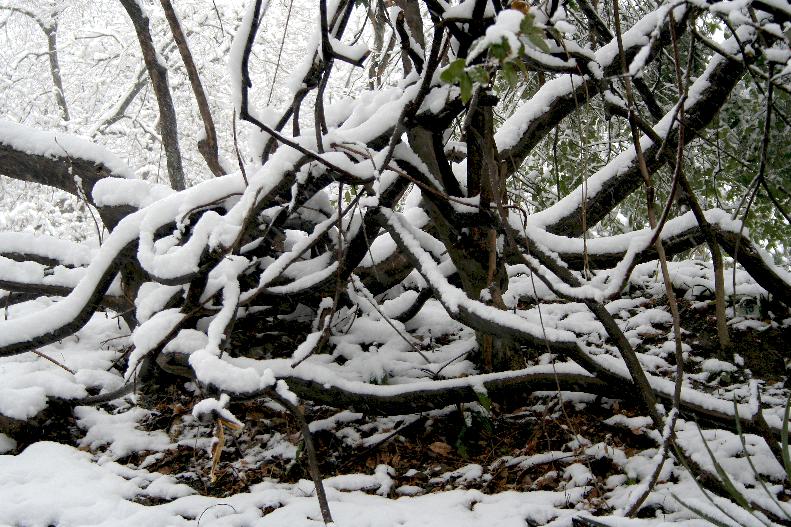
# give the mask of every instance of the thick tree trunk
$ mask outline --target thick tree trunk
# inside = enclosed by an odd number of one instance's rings
[[[495,207],[503,203],[504,190],[494,138],[493,109],[496,99],[486,92],[480,91],[474,97],[464,131],[467,144],[467,186],[468,196],[480,196],[480,215],[482,219]],[[463,232],[455,251],[449,251],[458,271],[465,292],[471,298],[483,301],[500,309],[506,309],[502,299],[502,292],[507,288],[508,282],[504,259],[497,253],[497,230],[481,220],[480,226],[471,227],[468,232]],[[476,337],[479,345],[478,366],[485,371],[494,371],[518,367],[515,355],[516,346],[508,339],[498,335],[477,332]]]

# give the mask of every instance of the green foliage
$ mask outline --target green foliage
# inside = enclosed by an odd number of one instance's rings
[[[460,88],[462,100],[466,103],[472,97],[473,83],[473,78],[471,72],[467,70],[465,59],[455,59],[440,75],[440,79],[444,82],[450,84],[458,84]],[[485,78],[479,73],[475,73],[477,78]],[[471,68],[476,69],[481,67]],[[488,72],[486,76],[488,79]]]
[[[747,199],[755,190],[754,180],[759,170],[767,101],[767,85],[763,78],[746,75],[714,121],[687,147],[684,158],[684,172],[704,210],[716,207],[732,213],[745,201],[736,218],[744,219]],[[582,96],[574,100],[576,118],[564,121],[533,150],[520,171],[510,182],[514,199],[530,213],[552,205],[632,144],[628,124],[621,118],[608,116],[599,99]],[[788,236],[789,225],[773,201],[787,214],[791,213],[791,152],[787,147],[787,138],[791,132],[791,95],[776,88],[773,95],[773,113],[767,154],[765,184],[758,187],[746,219],[746,226],[752,239],[769,251],[780,264],[791,260],[791,241]],[[597,234],[606,235],[647,227],[645,192],[639,190],[629,197],[596,227]],[[521,98],[530,98],[540,87],[537,76],[503,67],[498,94],[502,100],[497,112],[504,117],[511,114]],[[652,63],[641,71],[641,77],[664,109],[671,108],[678,95],[669,64]],[[663,208],[668,198],[673,176],[667,166],[662,166],[653,175],[657,207]],[[708,61],[708,52],[699,45],[694,50],[690,83],[702,73]],[[701,17],[696,23],[698,31],[706,35],[723,31],[722,23],[715,19]],[[685,58],[691,45],[687,36],[679,42],[680,55]],[[653,121],[639,98],[638,109],[644,120]],[[522,31],[525,36],[538,35],[525,20]],[[677,206],[673,206],[671,218],[685,212]],[[512,61],[516,65],[524,61]]]
[[[466,445],[466,437],[471,427],[464,426],[458,436],[454,446],[458,454],[464,459],[469,459],[469,451]]]
[[[492,402],[487,393],[480,391],[476,391],[476,395],[480,404],[487,412],[491,412]]]
[[[687,160],[695,170],[687,170],[693,186],[698,192],[707,207],[716,206],[734,213],[744,198],[755,192],[754,180],[759,170],[766,115],[766,86],[757,83],[747,76],[741,89],[736,90],[715,121],[696,144],[692,155]],[[773,200],[788,214],[791,210],[791,156],[787,147],[787,139],[791,130],[786,117],[791,114],[791,96],[775,89],[768,148],[765,164],[765,186],[759,187],[751,204],[746,223],[752,237],[777,255],[785,251],[789,255],[788,225]],[[746,200],[737,216],[740,220],[745,217]]]
[[[492,86],[492,77],[490,71],[498,67],[502,78],[509,88],[515,88],[520,82],[520,71],[527,77],[529,73],[522,59],[525,53],[523,44],[516,52],[516,58],[513,57],[514,53],[508,40],[504,37],[501,41],[489,44],[487,49],[488,57],[494,62],[487,64],[478,64],[467,66],[466,60],[459,58],[450,63],[440,74],[440,79],[445,83],[459,86],[462,101],[466,103],[471,99],[475,85],[487,87]],[[550,51],[544,37],[544,30],[536,25],[534,15],[526,14],[522,19],[518,36],[524,38],[534,47],[546,53]]]
[[[546,53],[550,52],[549,48],[544,39],[544,34],[543,30],[535,25],[535,19],[533,15],[528,13],[524,17],[520,25],[521,33],[537,48]]]
[[[460,58],[450,63],[443,71],[440,76],[440,79],[444,82],[449,83],[453,83],[457,81],[460,76],[464,74],[465,68],[465,60]]]

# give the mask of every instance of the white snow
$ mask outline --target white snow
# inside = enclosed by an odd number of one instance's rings
[[[130,179],[134,177],[127,164],[115,155],[93,142],[88,138],[61,132],[52,132],[42,131],[7,120],[0,120],[0,143],[8,145],[14,148],[31,154],[53,158],[58,157],[70,157],[88,160],[106,166],[114,176]]]

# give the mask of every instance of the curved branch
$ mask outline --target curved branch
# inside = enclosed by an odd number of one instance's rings
[[[72,293],[73,289],[72,287],[42,283],[19,282],[13,281],[0,277],[0,289],[18,295],[16,300],[11,299],[8,305],[29,300],[43,296],[54,296],[65,297]],[[109,309],[119,313],[125,312],[134,307],[125,297],[106,294],[97,301],[100,307]]]
[[[601,91],[604,85],[597,79],[590,76],[565,75],[544,84],[538,92],[515,111],[498,130],[495,137],[501,157],[507,165],[509,175],[516,171],[533,148],[560,122]],[[630,38],[624,50],[627,60],[631,61],[644,46],[644,40],[650,37],[657,27],[657,17],[661,17],[660,37],[651,40],[651,48],[646,63],[658,55],[659,51],[670,42],[669,20],[665,15],[666,5],[648,14],[635,24],[626,34]],[[596,52],[596,58],[606,78],[619,74],[620,70],[615,39],[611,39],[610,43]],[[686,13],[677,17],[676,31],[679,35],[686,28]]]
[[[285,381],[291,390],[301,398],[318,404],[364,412],[371,415],[401,415],[443,408],[453,404],[480,401],[480,393],[486,393],[492,400],[518,402],[535,392],[564,390],[582,392],[620,399],[631,397],[634,389],[626,371],[611,372],[609,378],[602,378],[571,362],[532,366],[518,370],[473,375],[454,379],[427,380],[397,385],[378,385],[339,378],[336,372],[316,364],[292,367],[290,359],[257,360],[245,358],[228,359],[237,367],[251,368],[260,373],[268,369],[279,379]],[[681,411],[733,431],[736,421],[732,401],[716,398],[702,392],[686,387],[682,390]],[[767,424],[760,412],[754,416],[747,403],[738,407],[743,429],[766,436],[780,436],[780,423]],[[166,351],[157,362],[164,369],[177,375],[186,375],[190,370],[187,354]],[[657,397],[666,402],[672,401],[675,382],[648,374],[648,379]],[[97,402],[71,401],[73,404],[95,404],[106,401],[114,395],[121,396],[131,391],[133,383],[106,395],[93,396]],[[245,392],[236,395],[242,399],[256,398],[262,394]],[[602,370],[604,365],[595,358],[592,363]]]
[[[379,209],[375,217],[382,227],[387,230],[410,261],[421,274],[451,317],[477,330],[521,340],[534,345],[547,346],[565,355],[577,349],[576,339],[572,333],[552,328],[540,327],[513,313],[507,312],[468,298],[464,292],[448,283],[431,255],[424,250],[414,235],[412,227],[404,223],[399,216],[387,210]]]
[[[129,178],[133,177],[130,170],[121,160],[101,147],[83,138],[69,134],[39,131],[8,121],[0,121],[0,174],[14,179],[46,185],[62,190],[80,198],[95,206],[92,196],[93,187],[99,180],[109,177]],[[132,209],[98,207],[101,217],[108,229],[112,229]]]
[[[137,237],[127,240],[120,236],[103,247],[103,254],[86,270],[86,275],[65,299],[41,312],[8,321],[0,321],[0,357],[4,357],[19,354],[57,341],[76,332],[88,322],[104,299],[107,291],[118,273],[124,260],[132,258],[137,244]]]
[[[239,175],[212,179],[181,192],[175,193],[124,218],[105,240],[101,248],[85,271],[85,275],[68,296],[61,301],[41,311],[28,316],[7,321],[0,321],[0,357],[13,355],[54,342],[74,333],[85,325],[97,309],[119,271],[128,263],[137,261],[138,246],[143,232],[154,233],[174,222],[177,216],[184,211],[185,203],[198,206],[224,199],[235,192],[242,183]]]
[[[771,258],[734,224],[726,212],[716,209],[704,212],[708,225],[719,244],[742,265],[754,280],[776,298],[787,305],[791,305],[791,275],[771,262]],[[650,239],[651,229],[644,229],[621,235],[589,240],[584,245],[581,239],[563,237],[547,233],[539,240],[544,246],[558,248],[556,254],[571,269],[583,270],[585,257],[591,267],[602,269],[614,268],[625,259],[630,242]],[[667,221],[660,238],[665,247],[666,255],[671,256],[698,246],[707,240],[698,222],[692,222],[693,213],[689,212],[684,216]],[[635,253],[628,269],[623,272],[627,280],[631,270],[637,264],[658,259],[655,247],[650,245]],[[736,254],[736,245],[740,248]]]
[[[89,266],[91,257],[89,248],[82,244],[60,239],[50,236],[16,232],[0,232],[0,256],[20,262],[30,261],[51,266],[61,265],[65,267]]]
[[[787,306],[791,306],[791,274],[772,264],[765,252],[759,248],[747,237],[742,234],[723,229],[715,225],[711,225],[719,243],[733,258],[735,254],[737,260],[757,283],[764,287],[768,292]],[[735,252],[738,246],[738,253]]]

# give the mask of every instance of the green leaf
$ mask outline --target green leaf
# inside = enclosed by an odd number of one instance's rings
[[[500,43],[495,43],[490,46],[490,52],[499,62],[503,62],[510,54],[511,50],[507,40],[503,39]]]
[[[502,73],[503,79],[507,82],[510,87],[514,87],[518,81],[518,76],[512,62],[505,62],[502,66]]]
[[[461,437],[460,437],[455,446],[456,450],[460,457],[461,457],[465,460],[469,458],[469,453],[467,447],[461,439]]]
[[[450,84],[455,84],[464,73],[466,64],[464,59],[457,59],[452,62],[449,65],[440,75],[440,79],[444,82]]]
[[[546,53],[550,52],[549,48],[544,38],[544,34],[543,30],[535,25],[535,20],[532,14],[527,14],[522,20],[520,24],[520,30],[535,47]]]
[[[483,408],[485,408],[489,413],[491,410],[492,402],[487,393],[483,391],[476,390],[475,392],[479,402]]]
[[[523,18],[520,24],[520,32],[525,34],[535,29],[535,18],[533,14],[527,13]]]
[[[479,429],[483,429],[486,433],[490,434],[490,435],[494,433],[494,424],[490,418],[486,415],[479,411],[473,413],[473,419]]]
[[[549,53],[550,51],[549,47],[544,39],[544,35],[542,31],[538,28],[534,28],[534,30],[530,32],[526,33],[527,38],[533,45],[545,53]]]
[[[472,96],[473,82],[469,75],[463,73],[459,78],[459,85],[461,92],[461,96],[462,100],[465,104],[469,101]]]
[[[466,438],[469,428],[466,423],[466,419],[462,419],[462,427],[456,439],[454,446],[457,452],[463,459],[467,459],[469,456],[469,454],[466,443]]]
[[[477,66],[469,70],[469,75],[473,81],[481,85],[487,85],[491,82],[490,76],[487,70],[481,66]]]
[[[512,62],[524,75],[526,78],[529,76],[529,72],[523,60],[516,60]]]

